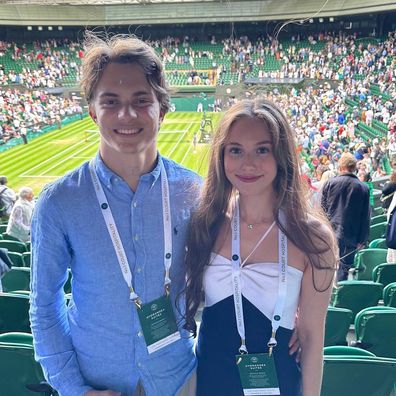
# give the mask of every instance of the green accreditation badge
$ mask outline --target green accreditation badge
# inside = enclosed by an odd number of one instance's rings
[[[280,395],[280,391],[273,357],[268,354],[243,354],[241,355],[236,355],[236,362],[238,366],[243,391],[245,396],[250,395],[260,396],[263,395]]]
[[[142,305],[142,307],[137,309],[138,314],[142,330],[146,343],[149,355],[154,352],[176,341],[181,338],[176,323],[174,314],[169,297],[164,296]]]

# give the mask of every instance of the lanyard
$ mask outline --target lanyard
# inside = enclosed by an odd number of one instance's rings
[[[128,261],[118,230],[110,207],[100,181],[95,170],[93,161],[91,161],[89,168],[97,199],[113,245],[121,271],[125,281],[127,283],[130,293],[130,298],[140,309],[141,305],[141,301],[139,297],[136,293],[133,287],[132,276]],[[166,295],[169,295],[171,281],[170,276],[170,271],[172,260],[172,243],[170,203],[169,192],[169,184],[165,168],[161,159],[161,179],[162,197],[163,215],[164,237],[164,257],[165,277],[164,284]]]
[[[245,330],[243,310],[241,284],[241,270],[240,247],[240,227],[239,204],[239,197],[237,195],[231,223],[232,241],[232,282],[234,302],[236,320],[238,332],[241,338],[241,344],[239,351],[241,354],[248,353],[246,346]],[[271,337],[267,344],[271,356],[273,348],[278,344],[275,337],[282,316],[286,298],[287,286],[287,242],[285,234],[279,229],[279,262],[278,266],[279,272],[278,296],[274,311],[271,320],[272,330]],[[258,242],[248,257],[253,253],[269,233],[274,225],[274,222]],[[247,259],[243,260],[245,264]]]

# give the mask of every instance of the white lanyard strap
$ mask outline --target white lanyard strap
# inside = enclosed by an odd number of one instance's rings
[[[238,332],[241,338],[241,344],[239,351],[241,354],[248,353],[246,346],[244,319],[242,299],[241,282],[240,236],[239,197],[237,195],[231,223],[232,241],[232,280],[234,303],[235,313]],[[277,344],[275,336],[276,332],[279,327],[280,321],[282,316],[286,298],[287,286],[287,240],[285,234],[279,229],[278,235],[279,241],[279,262],[278,267],[279,273],[278,296],[271,322],[272,328],[271,338],[268,343],[270,354],[272,354],[272,350]],[[266,232],[260,239],[250,254],[244,261],[244,264],[247,260],[269,233],[274,225],[273,223]]]
[[[133,287],[132,276],[127,257],[110,207],[110,206],[100,181],[95,170],[93,161],[91,161],[89,168],[97,199],[101,209],[117,258],[124,279],[127,284],[130,291],[130,299],[140,308],[141,302]],[[169,191],[169,186],[166,171],[161,161],[161,175],[162,197],[163,211],[164,233],[164,253],[165,279],[164,283],[166,292],[168,295],[171,281],[170,278],[170,271],[172,260],[172,246],[171,221]]]
[[[272,332],[271,337],[268,343],[269,350],[270,356],[272,353],[272,349],[278,344],[275,337],[277,329],[278,330],[283,313],[285,303],[286,299],[287,289],[287,269],[288,265],[287,244],[287,239],[284,233],[279,229],[278,255],[279,259],[278,267],[279,271],[278,286],[278,298],[275,307],[271,322],[272,328]]]
[[[172,232],[171,213],[170,206],[169,189],[169,185],[166,171],[162,161],[161,162],[161,178],[162,194],[163,216],[164,238],[164,255],[165,277],[164,284],[167,295],[169,295],[171,282],[170,275],[170,270],[172,262]]]

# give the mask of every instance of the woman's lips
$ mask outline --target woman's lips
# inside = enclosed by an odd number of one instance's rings
[[[257,181],[262,176],[248,176],[236,175],[237,178],[243,182],[248,183],[252,183]]]

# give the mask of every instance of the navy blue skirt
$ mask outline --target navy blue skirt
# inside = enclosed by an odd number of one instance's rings
[[[206,307],[203,312],[196,351],[198,360],[197,375],[197,396],[243,396],[243,390],[241,385],[235,356],[239,354],[240,340],[236,325],[233,296],[231,296],[210,307]],[[300,396],[302,393],[300,368],[294,357],[289,355],[288,343],[293,331],[280,327],[276,333],[277,345],[273,351],[274,359],[277,373],[281,396]],[[245,323],[246,343],[249,353],[268,353],[267,343],[271,335],[271,321],[243,296],[244,319]]]

